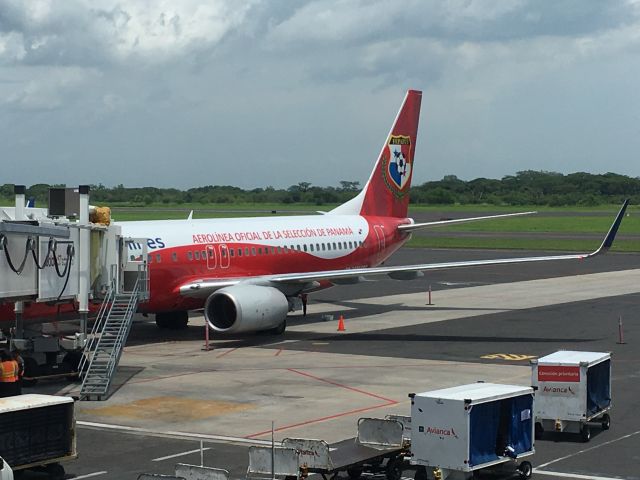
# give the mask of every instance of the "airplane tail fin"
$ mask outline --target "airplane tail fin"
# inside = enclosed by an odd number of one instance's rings
[[[328,212],[329,214],[346,215],[385,216],[403,218],[407,216],[409,200],[409,192],[413,168],[422,92],[414,90],[409,90],[406,95],[390,131],[384,143],[380,154],[370,177],[363,189],[356,197]]]

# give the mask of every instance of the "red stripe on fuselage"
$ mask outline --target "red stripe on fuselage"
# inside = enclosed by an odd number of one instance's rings
[[[178,310],[190,310],[202,308],[205,300],[182,297],[179,293],[179,287],[187,283],[203,279],[246,278],[287,273],[323,271],[375,266],[380,264],[396,251],[410,236],[397,231],[398,224],[408,223],[406,219],[382,217],[368,217],[369,231],[364,243],[355,247],[355,241],[344,236],[340,241],[311,239],[284,240],[280,246],[234,242],[185,245],[154,250],[150,254],[150,301],[140,307],[142,311],[151,313]],[[333,249],[339,243],[347,243],[347,248]],[[335,258],[320,258],[335,253],[341,254]],[[242,255],[238,256],[238,249],[242,249]],[[226,256],[222,257],[222,251],[226,251]],[[313,243],[314,252],[310,251]]]

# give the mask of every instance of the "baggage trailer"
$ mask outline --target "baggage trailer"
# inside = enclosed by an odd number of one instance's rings
[[[591,426],[596,423],[604,430],[610,429],[611,387],[611,354],[602,352],[559,351],[532,361],[532,385],[537,388],[535,411],[535,428],[536,438],[541,437],[545,431],[565,432],[579,434],[585,443],[591,439]]]
[[[249,450],[249,465],[246,478],[271,478],[272,474],[276,477],[289,480],[306,478],[311,473],[319,474],[325,479],[334,478],[341,472],[346,472],[351,479],[358,479],[362,473],[385,473],[388,480],[400,480],[403,468],[408,465],[409,446],[403,433],[403,424],[398,420],[362,418],[358,422],[358,436],[329,445],[323,440],[292,438],[284,439],[279,446],[252,446]]]
[[[40,469],[46,472],[52,480],[65,479],[65,472],[60,462],[77,458],[75,424],[74,401],[71,397],[31,394],[0,398],[0,455],[14,471]]]
[[[516,470],[523,479],[531,478],[532,466],[529,461],[515,462],[534,453],[532,412],[534,400],[534,390],[530,387],[485,383],[477,383],[410,395],[411,401],[411,464],[417,467],[415,480],[425,480],[429,478],[440,480],[468,479],[481,471],[513,474]]]

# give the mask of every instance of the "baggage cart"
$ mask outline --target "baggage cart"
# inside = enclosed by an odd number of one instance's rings
[[[470,478],[481,471],[512,474],[517,471],[522,478],[530,478],[532,471],[532,463],[520,460],[534,453],[532,412],[534,399],[534,389],[529,387],[496,384],[481,382],[411,395],[411,464],[417,466],[415,480],[424,480],[428,477],[438,480]]]
[[[0,399],[0,454],[13,470],[42,469],[54,480],[64,478],[65,472],[61,462],[77,458],[74,402],[73,398],[49,395],[27,394]]]
[[[346,472],[351,479],[358,479],[363,472],[372,473],[384,473],[388,480],[400,480],[403,468],[408,464],[409,445],[406,441],[402,423],[398,420],[362,418],[358,422],[358,436],[329,445],[323,440],[292,438],[284,439],[278,447],[254,446],[249,448],[249,466],[246,478],[271,478],[272,472],[279,478],[294,479],[306,478],[310,473],[320,474],[324,479],[336,477],[340,472]]]
[[[564,432],[580,434],[583,441],[588,442],[591,437],[591,427],[596,424],[606,431],[610,426],[611,390],[611,354],[602,352],[560,351],[532,361],[532,385],[537,388],[535,412],[535,437],[540,438],[545,431]]]

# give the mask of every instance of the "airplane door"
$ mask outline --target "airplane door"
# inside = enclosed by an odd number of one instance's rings
[[[381,225],[374,225],[374,230],[376,234],[378,245],[378,251],[383,251],[385,247],[385,242],[384,227]]]
[[[220,260],[220,268],[228,268],[230,263],[229,250],[226,244],[220,244],[219,246]]]
[[[206,248],[206,254],[207,268],[211,270],[216,268],[217,264],[217,258],[216,254],[215,247],[214,245],[207,245]]]

